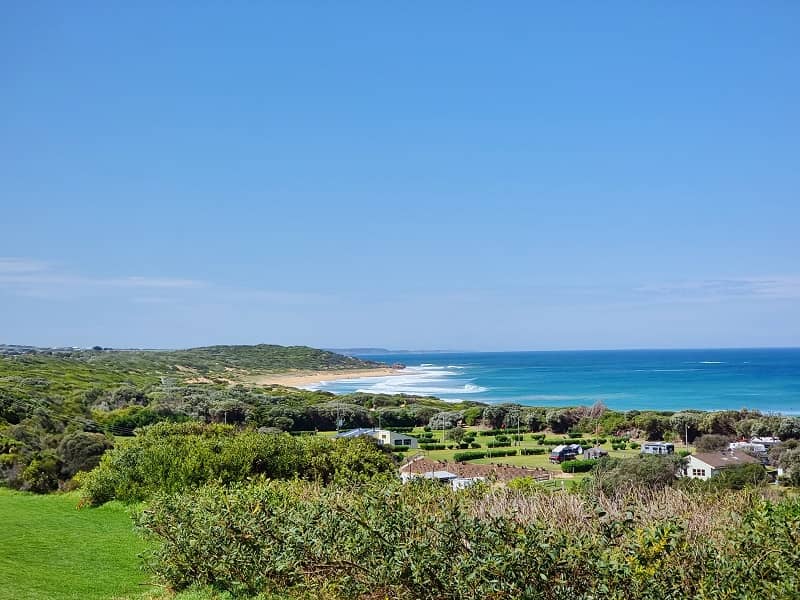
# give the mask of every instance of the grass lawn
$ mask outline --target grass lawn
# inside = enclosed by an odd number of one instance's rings
[[[562,475],[562,471],[559,465],[550,463],[548,459],[550,449],[546,449],[544,454],[492,457],[470,461],[477,464],[505,464],[524,467],[545,469]],[[414,449],[405,454],[409,457],[422,454],[433,460],[452,461],[455,454],[465,450],[418,450]],[[631,457],[639,454],[641,450],[628,448],[624,450],[612,450],[610,441],[600,446],[613,457]],[[532,433],[525,433],[521,442],[516,446],[511,446],[507,449],[534,448],[545,448],[532,439]],[[477,436],[476,441],[481,444],[480,451],[488,451],[487,443],[496,439],[492,436]],[[564,443],[570,443],[569,437],[548,433],[547,438],[564,438]],[[581,478],[585,474],[575,474],[575,479]],[[420,433],[422,429],[415,429],[415,433]],[[471,426],[468,430],[478,430]],[[436,442],[439,443],[441,438],[437,437]],[[585,437],[594,437],[587,433]]]
[[[146,584],[148,577],[141,569],[141,561],[138,555],[146,549],[146,544],[133,530],[132,521],[125,508],[117,502],[98,508],[77,510],[78,497],[75,493],[40,496],[0,488],[0,600],[77,599],[81,600],[127,598],[139,598],[154,590]]]

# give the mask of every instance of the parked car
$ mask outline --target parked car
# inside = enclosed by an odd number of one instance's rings
[[[561,445],[554,447],[550,454],[549,458],[550,462],[558,464],[566,461],[575,459],[578,455],[582,454],[583,450],[579,444],[568,444],[566,445]]]

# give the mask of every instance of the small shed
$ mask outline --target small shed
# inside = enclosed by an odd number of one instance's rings
[[[608,452],[598,446],[589,449],[584,452],[584,459],[598,459],[608,455]]]

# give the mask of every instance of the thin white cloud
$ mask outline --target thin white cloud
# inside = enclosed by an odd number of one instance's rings
[[[55,267],[49,263],[23,258],[0,257],[0,286],[7,289],[24,290],[26,295],[30,295],[33,291],[38,291],[40,296],[46,295],[49,290],[60,292],[81,290],[90,291],[119,288],[142,289],[179,289],[203,287],[206,282],[183,278],[134,276],[106,277],[92,277],[71,273]]]
[[[0,258],[0,292],[37,299],[60,299],[93,296],[115,296],[123,294],[128,301],[147,304],[162,304],[173,303],[193,290],[203,289],[202,302],[235,303],[262,303],[268,305],[293,305],[325,302],[329,297],[313,292],[253,289],[229,287],[191,278],[126,275],[111,277],[93,277],[71,272],[48,263],[22,258]],[[197,293],[190,296],[193,303],[198,301]]]
[[[48,268],[47,263],[35,260],[22,258],[4,257],[0,257],[0,274],[21,274],[41,272]]]
[[[800,299],[800,276],[764,276],[758,277],[724,278],[662,283],[641,286],[635,289],[637,293],[658,298],[662,300],[683,301],[722,301],[736,299],[773,299],[777,300]]]
[[[142,276],[130,276],[118,278],[96,280],[99,284],[104,285],[120,287],[141,288],[194,288],[206,286],[205,282],[190,279],[170,278],[144,277]]]

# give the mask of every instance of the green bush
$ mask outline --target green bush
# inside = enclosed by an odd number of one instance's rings
[[[520,451],[521,455],[541,455],[545,453],[545,448],[522,448]]]
[[[506,447],[510,446],[510,441],[506,440],[507,441],[500,441],[488,442],[486,445],[487,448],[499,448]]]
[[[420,444],[420,448],[427,451],[434,450],[442,450],[446,449],[446,444],[437,443],[429,444],[425,443]]]
[[[561,468],[564,473],[577,473],[588,472],[597,464],[598,460],[572,460],[561,463]]]
[[[517,449],[504,449],[494,450],[495,449],[487,451],[487,456],[494,457],[514,456],[518,453]]]
[[[481,444],[476,442],[471,442],[469,445],[470,448],[475,449],[481,448]]]
[[[144,500],[159,492],[175,492],[198,487],[210,481],[229,483],[260,477],[276,479],[303,478],[326,482],[341,477],[357,480],[394,472],[395,466],[389,454],[370,438],[334,439],[319,437],[294,437],[287,434],[262,435],[252,431],[238,432],[231,426],[205,426],[198,423],[170,424],[162,423],[140,430],[139,435],[121,442],[112,450],[103,455],[99,465],[80,479],[85,502],[95,506],[113,499],[129,502]]]
[[[773,503],[745,492],[693,497],[674,490],[660,496],[629,494],[620,506],[591,497],[545,493],[532,486],[514,490],[471,489],[457,494],[434,482],[416,481],[406,486],[396,483],[321,486],[300,482],[278,482],[207,486],[184,494],[160,495],[137,516],[137,523],[157,540],[149,566],[165,586],[178,590],[194,585],[205,585],[236,596],[261,594],[300,598],[324,590],[327,599],[364,598],[485,600],[489,598],[642,600],[698,598],[796,598],[800,585],[800,553],[796,552],[800,518],[800,501],[796,498]]]
[[[459,462],[484,458],[486,457],[486,451],[468,451],[466,452],[458,452],[454,454],[454,461]]]

